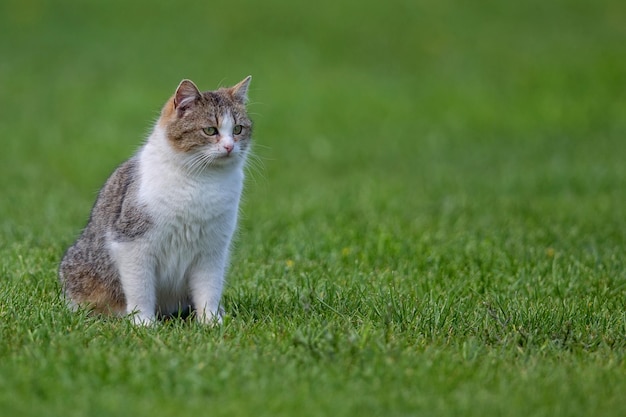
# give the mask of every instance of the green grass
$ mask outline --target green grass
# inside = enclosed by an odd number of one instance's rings
[[[323,1],[307,4],[282,0],[213,2],[77,1],[4,1],[0,6],[0,345],[0,414],[10,416],[184,415],[325,416],[621,416],[626,414],[626,241],[626,8],[621,0],[494,1]],[[170,321],[151,328],[135,328],[126,320],[108,320],[67,311],[60,300],[55,270],[63,252],[84,225],[96,193],[113,168],[137,149],[162,105],[182,78],[192,78],[203,90],[234,83],[252,73],[251,108],[256,125],[256,152],[263,163],[251,166],[224,304],[228,315],[221,328],[204,328],[193,322]]]

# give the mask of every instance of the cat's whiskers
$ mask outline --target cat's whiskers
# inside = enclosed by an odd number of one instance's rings
[[[260,148],[266,150],[271,150],[271,147],[266,145],[260,144],[256,142],[255,141],[254,146],[253,144],[254,149]]]
[[[263,158],[250,150],[248,150],[247,155],[246,171],[250,174],[249,176],[254,180],[255,184],[257,183],[255,175],[260,175],[263,181],[267,181],[265,173],[265,166]]]
[[[195,154],[194,154],[189,158],[185,160],[183,166],[187,172],[191,174],[195,171],[197,166],[202,163],[202,154],[197,153]]]
[[[223,157],[224,156],[214,151],[203,152],[198,152],[187,158],[183,163],[183,167],[188,174],[192,176],[200,175],[204,170],[213,165],[215,161]],[[241,151],[232,154],[228,158],[246,159],[248,154],[250,154],[252,159],[252,163],[257,171],[261,171],[264,167],[262,162],[259,157],[247,151]]]
[[[185,167],[191,176],[195,176],[199,174],[207,167],[213,162],[214,158],[210,155],[203,152],[200,152],[195,154],[185,163]]]
[[[208,168],[213,162],[216,158],[212,154],[204,153],[203,152],[203,157],[201,161],[201,163],[198,167],[196,174],[199,174]]]

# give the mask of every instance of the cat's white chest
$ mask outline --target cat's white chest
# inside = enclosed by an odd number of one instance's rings
[[[209,250],[223,244],[227,244],[235,224],[242,182],[235,174],[211,176],[201,179],[191,179],[175,175],[167,176],[149,177],[152,173],[144,173],[146,180],[141,182],[140,199],[147,209],[154,223],[153,238],[159,240],[161,245],[168,249],[172,254],[181,253],[191,254]],[[154,243],[158,246],[159,242]]]

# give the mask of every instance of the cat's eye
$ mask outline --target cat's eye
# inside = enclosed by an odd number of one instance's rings
[[[210,136],[214,136],[218,134],[218,129],[215,127],[207,127],[202,129],[202,130],[206,135]]]
[[[241,134],[242,130],[243,130],[243,126],[241,125],[235,125],[233,129],[233,134],[237,135]]]

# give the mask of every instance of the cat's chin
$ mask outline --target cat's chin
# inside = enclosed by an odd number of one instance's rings
[[[240,166],[245,156],[245,155],[238,152],[225,153],[209,152],[199,152],[194,154],[184,156],[181,161],[182,167],[186,169],[191,174],[200,174],[204,172],[209,172],[215,169],[235,169]]]
[[[216,157],[215,157],[209,165],[209,167],[213,166],[218,167],[223,167],[232,166],[238,164],[241,160],[241,156],[237,154],[230,153],[230,154],[225,153]]]

